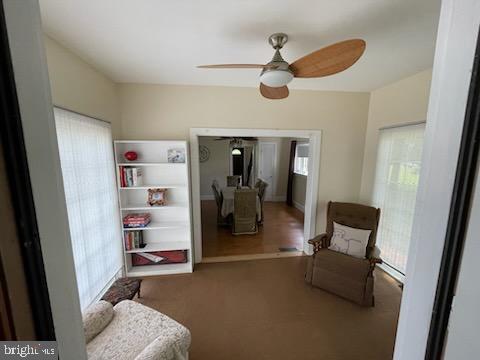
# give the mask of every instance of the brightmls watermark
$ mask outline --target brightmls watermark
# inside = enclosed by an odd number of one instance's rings
[[[9,359],[13,360],[16,359],[54,360],[58,360],[58,353],[56,341],[0,341],[0,360]]]

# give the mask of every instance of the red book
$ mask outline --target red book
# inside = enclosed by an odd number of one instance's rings
[[[121,187],[125,187],[124,169],[124,168],[122,165],[119,170],[120,182]]]
[[[124,223],[129,222],[144,222],[150,220],[151,218],[150,214],[146,213],[141,213],[139,214],[129,214],[124,217],[123,220]]]

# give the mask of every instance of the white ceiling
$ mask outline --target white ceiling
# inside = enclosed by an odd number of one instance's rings
[[[215,70],[197,69],[195,65],[222,63],[267,63],[274,53],[267,41],[268,34],[285,31],[291,38],[282,51],[285,60],[289,62],[331,43],[350,38],[364,38],[368,44],[365,54],[353,67],[340,74],[318,79],[294,79],[289,88],[352,91],[369,91],[428,68],[432,66],[440,0],[240,0],[40,0],[45,32],[117,82],[243,86],[258,86],[258,70]]]

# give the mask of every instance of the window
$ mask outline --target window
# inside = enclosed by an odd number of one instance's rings
[[[115,176],[111,129],[108,123],[97,120],[61,109],[54,109],[59,150],[67,208],[79,297],[82,310],[98,297],[114,278],[122,266],[120,228],[117,196],[115,182]]]
[[[405,271],[413,221],[415,204],[420,171],[424,132],[425,124],[420,124],[380,130],[375,181],[373,195],[373,204],[381,209],[381,216],[377,238],[377,245],[381,251],[381,256],[385,264],[399,273],[401,278]]]
[[[305,144],[297,144],[295,154],[294,169],[294,173],[306,176],[308,175],[308,160],[309,144],[307,143]]]

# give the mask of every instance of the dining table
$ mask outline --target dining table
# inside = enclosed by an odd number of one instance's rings
[[[230,214],[234,214],[234,194],[237,187],[232,186],[230,187],[229,186],[221,188],[223,199],[221,210],[221,215],[226,218]],[[256,200],[256,205],[257,221],[261,221],[261,205],[259,197],[257,195]],[[247,189],[250,187],[245,186],[241,189]]]

